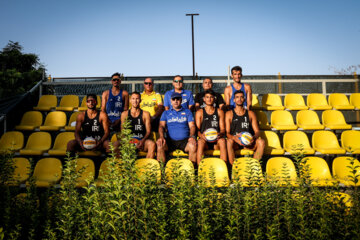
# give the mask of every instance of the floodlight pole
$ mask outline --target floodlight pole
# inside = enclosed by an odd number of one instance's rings
[[[186,16],[191,16],[192,33],[192,52],[193,68],[193,79],[195,79],[195,61],[194,46],[194,31],[193,16],[197,16],[200,14],[186,14]]]

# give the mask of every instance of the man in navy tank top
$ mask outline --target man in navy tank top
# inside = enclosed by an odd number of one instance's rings
[[[109,153],[109,139],[108,141],[109,133],[108,119],[105,112],[98,111],[96,108],[97,102],[97,96],[94,94],[88,94],[86,97],[88,109],[84,112],[80,112],[77,117],[76,121],[75,134],[75,139],[68,142],[67,147],[67,151],[73,154],[77,151],[95,150],[99,150],[104,149]],[[83,144],[83,140],[88,137],[92,137],[96,141],[96,145],[91,149],[86,149]]]
[[[232,85],[226,87],[224,93],[225,102],[227,110],[233,109],[237,106],[236,105],[234,101],[234,94],[237,90],[241,90],[244,94],[244,100],[245,98],[244,104],[244,108],[249,109],[250,109],[252,102],[252,90],[250,85],[245,83],[241,83],[242,73],[242,68],[239,66],[234,66],[231,70],[231,76],[233,79],[233,84],[230,84]]]
[[[130,97],[131,109],[122,113],[121,118],[122,124],[127,118],[130,122],[133,136],[133,140],[135,144],[137,149],[147,152],[146,158],[151,158],[152,160],[155,156],[155,152],[156,146],[154,141],[149,138],[151,133],[151,117],[149,112],[140,109],[141,96],[139,92],[133,92]],[[123,129],[123,125],[121,125],[121,129]]]
[[[259,160],[261,159],[264,151],[265,145],[265,141],[259,138],[260,134],[259,126],[254,112],[250,110],[245,109],[243,105],[245,100],[244,94],[241,90],[237,90],[234,94],[234,100],[236,107],[226,113],[225,120],[226,131],[227,137],[227,151],[230,165],[232,165],[234,161],[235,155],[235,150],[243,148],[255,151],[254,155],[253,157]],[[248,146],[243,145],[239,138],[241,132],[248,132],[253,135],[253,139]]]
[[[111,82],[112,86],[109,90],[105,90],[102,94],[102,105],[101,110],[107,113],[110,124],[110,129],[116,131],[120,130],[121,112],[128,110],[129,102],[129,95],[126,90],[120,89],[121,81],[121,76],[119,73],[115,73],[110,77],[112,78]]]
[[[195,117],[198,134],[197,159],[198,166],[204,154],[204,150],[211,149],[220,150],[220,158],[226,162],[227,161],[227,157],[226,142],[224,138],[225,134],[225,115],[223,111],[219,108],[214,107],[215,97],[216,96],[214,91],[210,89],[204,92],[203,102],[205,103],[205,107],[198,110]],[[210,134],[210,137],[207,137],[206,134]],[[217,135],[216,139],[213,138]]]

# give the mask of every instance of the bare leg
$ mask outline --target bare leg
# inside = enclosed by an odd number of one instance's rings
[[[217,143],[218,148],[219,146],[220,152],[220,158],[226,162],[227,162],[227,155],[226,140],[224,138],[220,138]]]
[[[197,164],[199,165],[204,154],[204,150],[206,145],[206,143],[203,139],[199,138],[197,144],[198,142],[197,151]]]
[[[196,153],[197,151],[196,144],[193,144],[188,142],[185,148],[185,152],[188,152],[189,154],[189,159],[194,165],[196,162]]]
[[[264,151],[265,145],[265,141],[262,139],[258,139],[260,138],[256,139],[256,150],[254,154],[254,158],[260,160],[262,158]]]
[[[155,155],[155,152],[156,146],[155,142],[149,139],[148,138],[145,142],[144,147],[144,151],[148,152],[147,153],[146,158],[149,158],[154,159]]]
[[[227,150],[229,162],[232,165],[233,164],[235,156],[235,153],[234,148],[236,144],[235,143],[232,139],[227,139]]]
[[[78,147],[78,142],[74,139],[72,140],[70,140],[67,144],[67,150],[65,151],[70,152],[70,156],[74,156],[75,153]]]
[[[162,145],[161,141],[159,141],[160,139],[156,142],[157,148],[157,159],[160,163],[161,162],[165,163],[166,159],[165,152],[167,149],[167,145]]]

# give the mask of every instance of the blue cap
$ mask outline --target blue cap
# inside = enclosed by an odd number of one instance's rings
[[[176,92],[173,92],[171,95],[171,99],[174,98],[182,98],[181,94]]]

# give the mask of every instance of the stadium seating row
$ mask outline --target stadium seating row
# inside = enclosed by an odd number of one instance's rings
[[[317,157],[306,157],[302,166],[307,168],[311,184],[315,186],[335,186],[339,183],[343,186],[360,186],[360,181],[355,181],[354,177],[360,180],[360,164],[358,160],[350,157],[338,157],[334,159],[332,166],[333,177],[331,174],[328,165],[324,159]],[[266,180],[274,184],[282,186],[290,184],[294,186],[298,185],[297,179],[298,177],[294,164],[289,158],[281,157],[274,157],[269,159],[266,165]],[[232,178],[235,183],[240,183],[246,187],[251,187],[260,185],[265,179],[263,175],[259,161],[252,158],[245,157],[236,159],[232,168]],[[36,187],[49,187],[60,183],[62,175],[62,164],[60,160],[56,158],[43,158],[38,161],[34,169],[33,175]],[[198,174],[207,186],[214,184],[219,187],[228,186],[230,182],[227,167],[224,161],[218,158],[204,158],[200,164]],[[76,187],[83,187],[88,185],[86,181],[93,181],[95,176],[95,168],[94,163],[91,159],[85,158],[78,158],[76,170],[79,174],[75,184]],[[15,169],[12,180],[7,184],[13,186],[29,185],[28,181],[30,173],[30,164],[27,158],[14,158]],[[176,171],[181,174],[187,173],[192,178],[195,174],[194,167],[190,161],[186,159],[172,159],[167,164],[165,170],[165,178],[171,185],[173,177],[173,172]],[[161,174],[159,162],[154,159],[138,159],[135,164],[137,171],[138,177],[146,177],[146,172],[150,172],[156,181],[160,183],[161,179]],[[100,167],[98,177],[94,183],[97,186],[102,186],[104,175],[108,174],[108,160],[104,160]],[[355,168],[355,174],[352,172]]]
[[[308,136],[303,131],[286,131],[283,136],[283,148],[281,145],[279,137],[277,133],[272,131],[261,131],[261,138],[265,140],[266,145],[265,150],[265,155],[274,155],[293,154],[299,151],[301,147],[305,155],[322,154],[343,154],[347,153],[360,154],[360,131],[352,130],[347,130],[341,133],[341,148],[335,134],[330,131],[321,130],[315,131],[312,135],[312,148]],[[35,132],[30,135],[24,148],[24,136],[22,132],[16,131],[9,131],[2,135],[0,142],[0,152],[11,151],[17,152],[21,155],[38,156],[44,155],[55,156],[65,156],[67,143],[74,138],[74,132],[61,132],[56,136],[53,146],[51,135],[47,132]],[[87,151],[80,154],[82,156],[100,156],[102,152],[92,151]],[[204,155],[211,156],[220,156],[220,150],[207,150]],[[236,152],[236,155],[252,155],[253,151],[243,149]],[[172,153],[171,156],[187,156],[187,154],[178,154]],[[110,140],[113,142],[117,140],[115,133]],[[140,152],[138,156],[144,156],[145,152]],[[154,140],[156,140],[156,134],[153,133]]]
[[[73,110],[81,111],[85,111],[87,108],[86,102],[86,98],[83,98],[81,105],[79,107],[79,97],[76,95],[66,95],[62,97],[60,101],[59,106],[57,105],[58,103],[57,96],[53,95],[43,95],[39,100],[37,105],[33,108],[34,110],[43,111],[50,111],[56,109],[54,110],[61,111],[75,111]],[[101,108],[101,100],[100,96],[97,96],[97,108]]]

